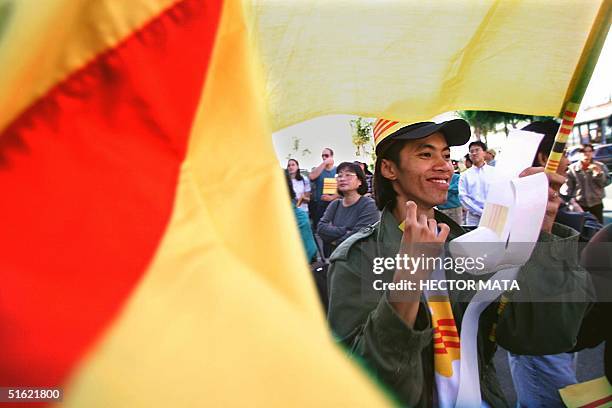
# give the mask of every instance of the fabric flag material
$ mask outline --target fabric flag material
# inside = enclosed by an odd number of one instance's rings
[[[607,408],[612,406],[612,387],[605,377],[601,377],[596,379],[581,383],[571,385],[559,390],[559,392],[564,403],[568,408]]]
[[[305,260],[282,175],[275,157],[260,95],[261,84],[247,40],[241,4],[235,1],[82,1],[46,0],[32,37],[23,37],[27,16],[33,17],[33,4],[15,2],[3,25],[0,53],[4,58],[19,56],[20,70],[1,64],[13,80],[2,84],[3,107],[10,105],[8,95],[18,96],[0,132],[0,170],[2,229],[0,241],[0,383],[4,386],[64,386],[64,406],[86,407],[109,406],[342,405],[384,406],[387,400],[334,343],[327,328]]]
[[[2,187],[0,253],[0,386],[65,386],[64,406],[112,406],[327,405],[382,406],[389,402],[332,341],[307,268],[283,178],[273,150],[269,131],[321,114],[342,112],[409,122],[456,108],[501,110],[538,114],[557,113],[589,50],[587,39],[604,25],[594,23],[596,15],[608,15],[610,1],[563,1],[552,11],[539,1],[476,1],[464,9],[453,2],[378,2],[191,0],[0,0],[0,183]]]
[[[338,1],[318,0],[287,2],[272,0],[252,0],[249,20],[254,39],[261,52],[266,80],[266,92],[274,131],[320,115],[340,113],[352,113],[367,117],[379,117],[410,123],[429,119],[441,113],[459,109],[500,111],[549,116],[558,116],[579,78],[592,50],[589,38],[600,31],[608,32],[610,0],[560,0],[553,3],[536,0],[479,0],[460,2],[449,0],[423,1],[387,1],[382,4],[373,0]]]
[[[337,194],[337,180],[334,178],[324,178],[323,181],[323,185],[322,194]]]

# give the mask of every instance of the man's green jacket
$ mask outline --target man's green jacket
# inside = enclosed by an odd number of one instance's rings
[[[355,234],[338,247],[331,257],[332,263],[328,274],[329,296],[329,322],[335,336],[348,347],[352,355],[363,361],[374,376],[388,387],[404,406],[431,406],[435,404],[435,390],[431,316],[423,299],[413,328],[407,327],[387,301],[388,293],[375,290],[373,285],[373,257],[395,257],[399,249],[402,233],[392,213],[385,208],[382,213],[380,222]],[[491,407],[507,406],[497,378],[492,360],[498,344],[516,354],[544,355],[564,352],[574,348],[580,324],[588,306],[588,302],[575,302],[576,294],[582,294],[588,300],[591,292],[591,283],[586,271],[579,266],[577,250],[578,233],[572,229],[555,223],[552,234],[541,232],[538,243],[528,263],[521,268],[517,279],[523,295],[528,295],[539,302],[509,302],[500,314],[497,302],[492,303],[482,314],[479,322],[478,349],[481,396]],[[475,292],[448,291],[458,331],[468,303]],[[450,226],[449,240],[465,233],[463,229],[442,213],[436,212],[435,219]],[[392,283],[393,271],[375,277]],[[446,271],[447,276],[456,274]],[[573,302],[566,301],[571,297]]]

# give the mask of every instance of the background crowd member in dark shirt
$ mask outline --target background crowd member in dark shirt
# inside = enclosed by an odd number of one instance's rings
[[[365,162],[355,161],[354,163],[360,166],[365,175],[368,188],[367,191],[366,196],[371,197],[372,195],[372,181],[373,175],[368,168]]]
[[[604,374],[612,385],[612,326],[608,323],[612,314],[612,302],[607,302],[610,298],[610,288],[612,284],[612,254],[609,249],[612,241],[612,224],[608,224],[594,235],[584,249],[581,255],[581,263],[589,272],[593,280],[597,301],[583,320],[576,346],[576,351],[598,346],[601,342],[605,342],[604,357]]]
[[[313,204],[313,212],[310,214],[315,228],[330,202],[338,198],[337,194],[324,194],[324,183],[326,179],[333,182],[336,174],[336,168],[334,165],[333,150],[329,148],[324,148],[321,155],[322,159],[321,164],[314,168],[309,175],[309,179],[314,183],[314,191],[311,197]]]
[[[373,199],[364,196],[367,192],[367,184],[365,175],[358,164],[344,162],[339,165],[337,169],[338,193],[343,199],[333,201],[327,208],[317,227],[317,232],[324,243],[324,252],[327,257],[335,247],[355,232],[378,221],[379,213]]]

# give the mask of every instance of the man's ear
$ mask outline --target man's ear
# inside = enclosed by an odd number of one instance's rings
[[[398,170],[396,164],[391,161],[387,159],[383,159],[381,163],[380,172],[381,170],[381,175],[385,178],[391,180],[397,180],[399,171]]]

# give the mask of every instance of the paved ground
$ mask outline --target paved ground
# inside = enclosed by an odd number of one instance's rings
[[[579,382],[583,382],[603,376],[603,344],[596,348],[583,350],[578,354],[577,365],[577,377]],[[496,354],[495,359],[495,363],[501,385],[507,399],[511,406],[515,406],[516,402],[516,397],[509,369],[506,351],[500,348]]]

